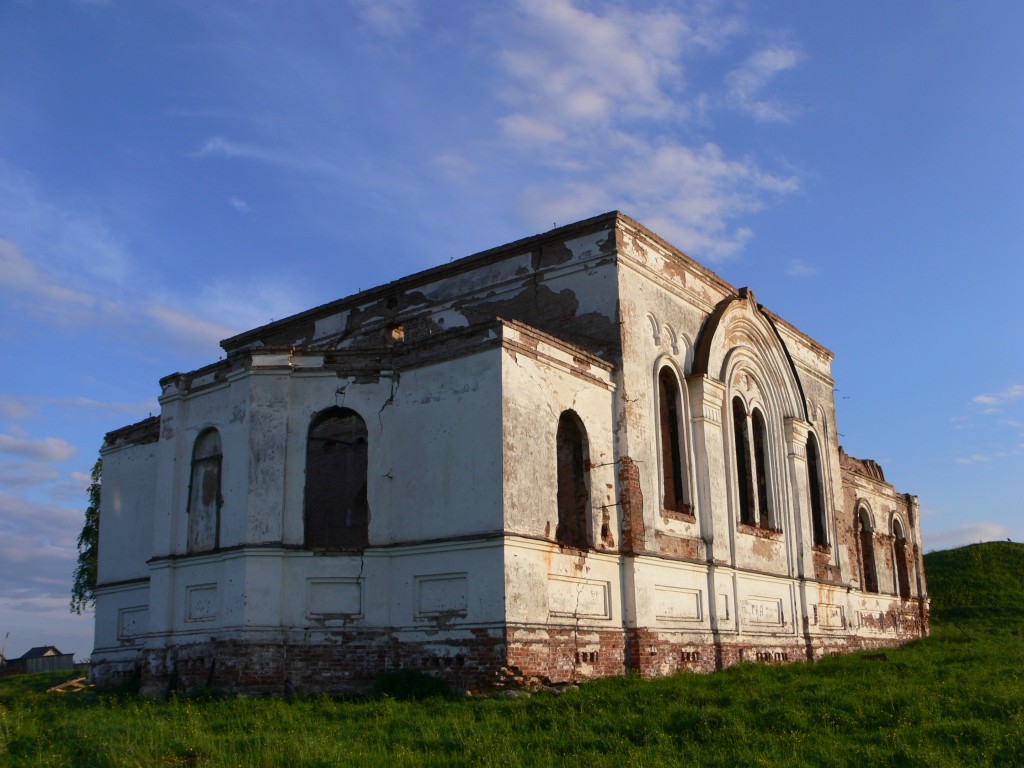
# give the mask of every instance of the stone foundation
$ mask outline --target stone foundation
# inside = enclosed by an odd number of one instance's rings
[[[535,679],[548,683],[566,683],[624,674],[627,669],[625,654],[625,636],[621,630],[561,627],[509,627],[507,638],[507,665],[525,679]]]
[[[873,634],[807,634],[801,637],[741,636],[640,628],[621,630],[589,627],[520,625],[459,630],[458,637],[414,638],[386,630],[337,631],[321,642],[271,643],[219,640],[181,645],[169,650],[147,649],[136,659],[96,660],[89,673],[93,683],[106,688],[140,678],[143,694],[160,696],[172,691],[191,692],[205,689],[260,694],[285,694],[293,692],[356,692],[368,690],[379,675],[396,670],[416,670],[442,679],[455,690],[487,691],[510,685],[571,683],[635,672],[648,679],[684,672],[710,672],[742,663],[786,663],[811,660],[853,651],[895,647],[927,634],[927,613],[917,601],[906,601],[901,609],[874,615],[862,615],[862,627]]]

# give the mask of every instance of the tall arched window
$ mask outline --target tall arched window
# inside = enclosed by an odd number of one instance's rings
[[[772,522],[769,500],[767,464],[768,453],[765,421],[761,411],[755,408],[749,416],[742,399],[736,396],[733,400],[733,422],[740,519],[743,524],[770,529]]]
[[[908,600],[911,596],[911,591],[907,552],[907,544],[902,524],[898,518],[894,518],[893,522],[894,548],[897,590],[901,599]]]
[[[767,454],[766,431],[764,419],[760,411],[755,408],[752,413],[754,448],[755,479],[757,491],[758,513],[757,518],[759,526],[763,528],[771,528],[768,494],[767,471]]]
[[[219,545],[220,510],[222,505],[221,490],[221,474],[222,454],[221,441],[217,429],[204,430],[197,438],[193,448],[188,503],[188,553],[215,550]]]
[[[755,505],[751,483],[750,441],[748,431],[748,421],[745,407],[741,399],[737,397],[733,399],[733,413],[734,439],[736,459],[736,472],[738,487],[740,519],[743,524],[754,525],[756,520],[755,511]]]
[[[861,554],[862,578],[864,592],[878,593],[878,584],[873,540],[874,532],[870,517],[866,509],[861,507],[858,516],[858,523]]]
[[[557,500],[558,522],[556,530],[556,540],[563,545],[584,549],[588,547],[587,522],[587,509],[589,505],[589,492],[586,485],[587,455],[586,432],[578,416],[572,411],[565,411],[560,415],[556,438],[557,484]]]
[[[661,455],[663,490],[663,509],[674,511],[688,511],[685,495],[686,478],[682,458],[683,454],[680,431],[679,385],[678,380],[671,368],[664,366],[658,376],[659,390],[659,420],[661,443]]]
[[[806,446],[806,456],[813,531],[813,544],[821,546],[828,545],[822,478],[816,437],[812,433],[808,435]]]
[[[351,409],[331,408],[319,414],[311,424],[307,444],[304,504],[305,526],[305,546],[313,548],[351,550],[362,549],[367,545],[369,515],[367,495],[368,442],[365,421]]]

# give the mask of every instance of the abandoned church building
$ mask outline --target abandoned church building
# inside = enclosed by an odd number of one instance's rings
[[[140,674],[144,691],[202,687],[255,692],[359,689],[387,670],[420,669],[468,690],[532,678],[555,683],[635,672],[645,676],[718,669],[742,662],[801,661],[848,650],[895,645],[928,633],[928,612],[917,498],[896,492],[875,462],[848,457],[838,445],[830,351],[636,222],[616,211],[433,268],[225,339],[224,360],[161,380],[160,415],[109,433],[103,447],[103,485],[92,677],[102,684]]]

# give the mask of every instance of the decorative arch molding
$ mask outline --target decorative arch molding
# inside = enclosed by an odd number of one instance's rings
[[[677,358],[682,354],[685,358],[681,364],[680,376],[692,366],[692,353],[693,345],[686,334],[678,331],[672,324],[662,321],[655,315],[649,311],[646,315],[655,349],[663,350],[663,354],[673,356]]]
[[[646,317],[650,327],[655,347],[660,347],[662,342],[661,333],[661,327],[659,321],[652,313],[648,313]]]
[[[872,532],[877,531],[877,525],[875,520],[875,516],[868,501],[862,498],[858,498],[855,504],[856,516],[858,521],[865,518],[869,524]]]
[[[772,319],[757,302],[752,291],[742,287],[737,295],[723,299],[706,319],[696,342],[692,374],[706,376],[728,385],[730,374],[735,372],[733,360],[738,350],[746,350],[751,360],[756,360],[760,369],[770,376],[781,399],[779,416],[796,416],[809,422],[806,399],[794,362]]]

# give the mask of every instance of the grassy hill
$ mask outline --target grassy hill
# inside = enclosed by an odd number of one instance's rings
[[[945,622],[962,623],[967,621],[995,629],[1018,629],[1024,618],[1024,543],[991,542],[948,550],[932,552],[925,555],[925,571],[930,594],[933,620],[941,624]]]
[[[714,675],[683,675],[651,681],[623,677],[588,684],[562,695],[408,700],[396,694],[344,701],[321,697],[287,699],[215,698],[142,701],[133,696],[90,693],[43,694],[55,676],[22,676],[0,680],[0,766],[403,766],[851,766],[1024,766],[1024,639],[1017,614],[1024,603],[1021,567],[1024,545],[985,544],[925,556],[935,609],[934,636],[885,653],[831,657],[814,664],[772,666],[745,664]]]

